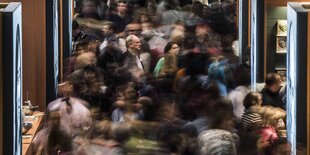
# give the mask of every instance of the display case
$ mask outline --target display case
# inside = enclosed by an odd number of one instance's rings
[[[0,55],[1,74],[0,87],[1,93],[0,97],[1,113],[2,117],[0,117],[1,121],[1,127],[2,133],[1,138],[3,141],[3,148],[0,153],[6,155],[16,155],[21,154],[21,141],[22,143],[21,128],[22,123],[21,120],[22,92],[22,24],[22,20],[21,3],[17,2],[10,3],[4,3],[0,4],[2,9],[0,11],[1,24],[0,31],[1,42]]]
[[[287,103],[287,132],[288,138],[292,146],[292,154],[310,154],[310,134],[310,123],[310,78],[309,76],[310,70],[310,10],[304,7],[305,3],[290,2],[288,5],[288,36],[288,50],[287,57],[288,61],[287,66]],[[304,148],[308,152],[297,153],[297,148]],[[307,6],[310,6],[309,2]]]

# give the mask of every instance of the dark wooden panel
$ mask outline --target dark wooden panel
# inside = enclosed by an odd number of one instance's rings
[[[0,68],[0,113],[3,114],[3,69],[1,65]],[[1,38],[2,34],[2,13],[0,13],[0,59],[2,62],[2,36]],[[0,120],[0,137],[3,137],[3,118],[1,115]],[[3,138],[0,138],[0,154],[3,154]]]
[[[307,152],[307,155],[310,155],[310,94],[309,96],[310,88],[310,78],[308,75],[307,77],[307,93],[308,91],[307,100],[307,136],[308,134],[307,139],[307,149],[305,150],[309,150]],[[307,50],[307,76],[310,72],[310,66],[309,68],[310,64],[310,38],[309,40],[310,34],[310,30],[308,29],[307,36],[308,40],[307,38],[307,47],[308,45]],[[310,26],[310,12],[308,12],[308,23],[308,27]]]

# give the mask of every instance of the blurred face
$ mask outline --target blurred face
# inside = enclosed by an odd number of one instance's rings
[[[153,11],[157,10],[156,9],[156,5],[154,3],[150,2],[147,4],[147,7],[148,11],[149,11],[153,13],[155,13]]]
[[[258,93],[257,96],[257,101],[259,106],[263,105],[262,104],[262,95]]]
[[[229,117],[228,117],[225,119],[224,120],[222,124],[222,128],[228,130],[234,129],[236,125],[236,118],[233,116]]]
[[[150,21],[150,18],[146,15],[141,15],[140,20],[141,23],[145,23]]]
[[[274,92],[278,92],[280,89],[282,85],[282,79],[280,75],[277,75],[276,77],[276,81],[270,88],[271,91]]]
[[[123,13],[125,13],[127,10],[127,4],[123,3],[118,3],[117,6],[117,11]]]
[[[50,126],[57,127],[61,126],[60,125],[60,112],[58,111],[54,111],[50,113],[49,120],[48,121]]]
[[[77,37],[80,32],[80,31],[79,27],[78,29],[74,29],[72,30],[72,34],[73,38]]]
[[[103,35],[105,36],[109,36],[113,34],[113,32],[109,25],[104,25],[102,28]]]
[[[97,9],[97,7],[94,2],[90,1],[86,1],[83,3],[82,10],[82,14],[88,16],[86,15],[96,13]]]
[[[173,44],[170,50],[169,51],[170,55],[171,54],[177,55],[179,52],[179,48],[177,44]]]
[[[130,87],[128,87],[125,91],[125,99],[132,99],[136,98],[136,90],[134,88]]]
[[[277,91],[280,90],[280,89],[282,85],[282,81],[283,83],[281,76],[279,74],[276,79],[277,79],[277,84],[276,82],[277,90]]]
[[[199,41],[205,40],[209,39],[207,38],[208,36],[208,31],[209,31],[207,26],[197,26],[195,30],[195,34]]]
[[[127,37],[129,35],[134,35],[139,36],[142,30],[142,28],[141,24],[137,23],[131,23],[127,25],[126,28],[126,33]]]
[[[134,36],[132,42],[130,44],[130,48],[138,51],[141,49],[141,44],[140,39],[136,36]]]

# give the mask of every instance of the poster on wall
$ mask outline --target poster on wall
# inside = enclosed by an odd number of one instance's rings
[[[277,36],[287,36],[287,20],[278,20],[277,23]]]
[[[285,36],[278,36],[276,40],[276,52],[279,53],[286,53],[287,51],[287,37]]]

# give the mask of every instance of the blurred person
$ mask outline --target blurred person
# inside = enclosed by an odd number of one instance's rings
[[[125,122],[133,120],[143,120],[144,118],[144,114],[142,110],[142,106],[139,102],[138,104],[138,94],[135,88],[128,84],[124,90],[119,90],[120,92],[119,93],[120,97],[115,103],[115,105],[118,107],[114,110],[113,111],[111,117],[113,122]]]
[[[101,41],[97,39],[98,40],[92,40],[88,43],[87,48],[89,52],[92,52],[96,54],[98,53],[99,48]]]
[[[104,121],[99,123],[95,125],[95,130],[97,133],[97,137],[94,138],[89,141],[89,143],[86,143],[79,148],[77,152],[77,154],[84,155],[93,155],[97,154],[112,155],[125,155],[126,153],[125,149],[123,147],[123,143],[129,138],[131,130],[129,125],[122,123],[118,123],[112,124],[112,123],[108,121]]]
[[[117,3],[117,7],[116,9],[117,13],[116,11],[117,15],[121,18],[122,21],[123,19],[124,25],[124,26],[127,25],[127,24],[132,22],[132,18],[131,15],[128,14],[127,9],[128,9],[127,6],[127,1],[125,0],[118,0]]]
[[[61,82],[63,83],[58,84],[58,92],[57,96],[60,97],[69,97],[71,96],[76,97],[77,95],[77,94],[74,89],[73,83],[72,82],[67,80],[68,81]]]
[[[150,51],[150,48],[147,42],[143,41],[141,45],[141,50],[140,57],[143,64],[145,74],[146,73],[150,73],[151,69],[150,70],[151,66],[152,58]]]
[[[97,58],[95,53],[93,52],[84,52],[82,53],[78,55],[77,54],[76,61],[76,62],[74,66],[74,70],[78,70],[83,68],[84,67],[88,65],[95,65],[97,61]]]
[[[140,37],[142,31],[142,27],[140,23],[136,23],[132,22],[132,23],[127,24],[125,30],[125,34],[126,36],[124,37],[128,37],[130,35],[137,35],[135,36]]]
[[[143,7],[145,7],[147,11],[150,16],[151,20],[155,25],[156,26],[158,26],[160,23],[162,19],[162,15],[158,12],[157,8],[157,4],[156,0],[148,0],[145,2],[145,6]]]
[[[122,53],[123,53],[127,50],[126,48],[126,44],[125,39],[121,38],[115,34],[115,23],[109,21],[105,21],[107,22],[104,22],[102,28],[102,32],[104,36],[104,40],[101,44],[99,48],[99,50],[97,66],[105,70],[105,76],[107,81],[107,85],[111,86],[118,83],[117,75],[116,71],[119,66],[120,66],[120,61],[119,63]]]
[[[186,67],[187,59],[188,55],[192,54],[190,53],[196,53],[194,52],[195,50],[195,41],[196,41],[194,36],[192,34],[188,33],[186,33],[184,37],[184,41],[180,42],[182,43],[178,45],[182,46],[181,47],[178,57],[178,68],[181,68],[179,69]]]
[[[279,92],[282,86],[282,82],[281,77],[279,74],[275,73],[270,73],[266,75],[265,80],[265,85],[261,92],[263,96],[263,105],[270,105],[274,107],[278,107],[284,109],[285,111],[285,106],[282,101],[279,95]]]
[[[183,44],[184,41],[186,36],[185,31],[186,30],[185,25],[182,21],[176,21],[172,27],[171,28],[171,32],[170,36],[169,41],[171,41],[175,42],[180,45],[184,45]]]
[[[118,144],[114,142],[111,141],[111,131],[112,123],[109,121],[105,120],[105,121],[98,122],[95,124],[93,124],[93,130],[91,130],[91,136],[88,142],[83,143],[77,150],[76,153],[80,155],[90,155],[97,154],[114,155],[118,149]]]
[[[173,85],[174,83],[175,75],[178,69],[177,64],[178,55],[179,51],[179,47],[177,43],[172,41],[167,43],[164,50],[164,54],[158,61],[153,71],[154,82],[153,84],[156,88],[156,89],[161,97],[169,96],[174,93]]]
[[[168,97],[165,97],[160,100],[160,102],[158,110],[156,116],[156,120],[160,122],[163,125],[170,125],[180,127],[186,122],[182,119],[182,114],[178,105],[175,100],[175,97],[171,96]]]
[[[100,46],[100,54],[102,54],[103,50],[108,46],[112,46],[110,47],[121,50],[123,52],[127,51],[126,50],[125,40],[116,35],[116,30],[115,23],[108,21],[107,21],[103,23],[102,30],[102,35],[103,33],[104,40]]]
[[[209,29],[208,25],[204,24],[198,24],[197,26],[196,24],[195,31],[195,35],[197,40],[196,43],[196,48],[198,48],[199,52],[204,53],[208,52],[207,51],[207,44],[208,46],[207,42],[209,41],[210,33],[209,35],[210,27]]]
[[[215,107],[214,111],[211,115],[212,122],[210,128],[200,133],[198,137],[199,150],[201,155],[222,154],[238,155],[236,154],[239,152],[237,152],[239,144],[239,136],[233,132],[235,132],[235,117],[232,110],[232,105],[230,101],[226,99],[219,99]]]
[[[279,138],[277,134],[275,129],[272,127],[265,127],[267,128],[263,128],[259,133],[260,135],[258,140],[257,141],[256,146],[257,144],[258,155],[271,155],[271,150],[274,149],[272,145],[277,141],[279,140]]]
[[[183,15],[181,13],[180,8],[179,1],[175,0],[163,0],[161,1],[160,1],[157,7],[159,12],[161,12],[163,17],[162,20],[161,24],[164,25],[169,25],[173,24],[177,21],[184,21],[183,19]]]
[[[242,115],[241,120],[244,132],[251,132],[259,130],[261,127],[262,129],[262,116],[258,113],[256,112],[259,107],[260,109],[262,102],[262,95],[259,93],[253,92],[249,92],[244,98],[243,103],[245,110],[244,108],[244,112]]]
[[[33,154],[37,155],[46,154],[64,154],[73,155],[72,137],[71,134],[70,130],[67,130],[61,126],[61,113],[59,109],[53,109],[47,113],[47,123],[45,127],[36,134],[32,142]]]
[[[234,111],[235,114],[239,122],[244,111],[244,108],[243,101],[245,97],[250,91],[251,78],[250,69],[249,67],[249,71],[241,69],[240,67],[236,73],[238,77],[236,80],[237,86],[236,88],[229,92],[228,97],[232,102],[233,103]]]
[[[110,106],[105,101],[105,97],[106,88],[104,76],[104,71],[100,68],[96,66],[92,65],[88,65],[84,67],[78,70],[77,70],[70,75],[68,76],[67,80],[72,82],[74,87],[74,90],[78,96],[79,97],[85,100],[89,103],[90,103],[90,107],[95,108],[101,108],[101,111],[107,111]]]
[[[81,42],[86,39],[86,35],[84,31],[81,30],[77,21],[75,19],[72,23],[72,38],[73,50],[72,48],[73,53],[76,52],[77,48],[77,45]]]
[[[201,2],[197,0],[192,0],[192,12],[196,15],[200,17],[204,17],[204,8],[206,5]]]
[[[272,155],[288,155],[292,153],[291,150],[291,145],[286,138],[280,138],[274,142],[273,143],[270,150],[271,154]]]
[[[52,111],[56,109],[58,109],[60,113],[61,118],[60,119],[60,127],[67,130],[73,132],[71,133],[72,137],[74,137],[82,132],[86,132],[89,129],[92,122],[90,112],[88,108],[89,104],[85,101],[78,98],[72,97],[66,97],[64,98],[60,98],[55,100],[51,102],[47,105],[47,111]]]
[[[227,67],[227,60],[220,60],[224,58],[220,56],[221,57],[217,57],[214,62],[210,63],[209,67],[208,68],[208,78],[210,81],[214,81],[217,85],[220,91],[221,96],[225,97],[228,95],[229,89],[226,79],[227,75],[226,73]],[[217,59],[218,58],[220,59]]]
[[[156,77],[168,75],[172,75],[176,73],[177,69],[177,56],[179,53],[179,49],[180,49],[177,43],[175,42],[168,42],[164,49],[164,56],[159,59],[153,72],[154,76]]]
[[[209,88],[213,88],[214,82],[209,82],[206,70],[207,68],[207,55],[200,53],[196,53],[189,51],[190,52],[183,56],[183,60],[182,65],[178,65],[183,67],[179,69],[175,76],[174,85],[174,89],[178,94],[179,97],[178,101],[186,105],[185,108],[187,112],[187,116],[190,115],[188,112],[192,113],[193,111],[195,114],[195,109],[200,107],[195,107],[205,103],[199,101],[199,98],[204,96],[210,99],[210,98],[215,99],[210,96],[216,96],[215,98],[220,97],[216,94],[219,92],[217,88],[209,92]],[[208,101],[207,104],[211,103],[213,102]],[[180,56],[178,60],[181,58]]]
[[[97,0],[83,0],[81,6],[81,10],[77,16],[77,17],[82,18],[91,18],[99,20],[100,18],[99,14],[98,13],[97,7],[99,4]]]
[[[68,58],[68,66],[66,66],[65,71],[66,69],[64,77],[66,77],[73,72],[78,69],[86,65],[92,64],[96,63],[97,59],[96,52],[97,54],[97,50],[98,40],[87,40],[83,41],[78,44],[77,45],[75,50],[74,53],[72,53],[71,57]]]
[[[258,113],[262,116],[263,122],[262,121],[263,126],[269,126],[273,127],[279,132],[279,136],[285,136],[287,135],[283,132],[284,129],[285,131],[285,123],[286,115],[286,111],[282,109],[277,107],[267,106],[263,106],[256,112]],[[281,129],[282,131],[282,132],[281,135],[280,135]]]
[[[210,27],[211,29],[208,36],[209,36],[209,38],[207,42],[208,47],[207,48],[207,53],[211,55],[212,56],[216,56],[220,54],[221,54],[221,50],[222,46],[221,41],[222,39],[220,35],[214,30]]]

